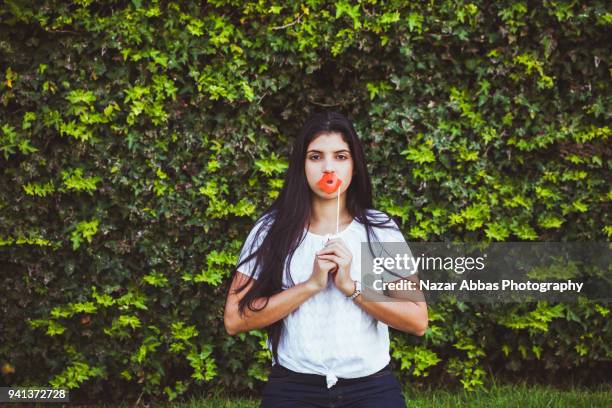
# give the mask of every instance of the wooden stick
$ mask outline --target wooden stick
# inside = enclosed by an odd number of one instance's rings
[[[336,235],[340,234],[339,233],[339,205],[340,189],[342,184],[342,182],[338,188],[337,203],[337,222]]]

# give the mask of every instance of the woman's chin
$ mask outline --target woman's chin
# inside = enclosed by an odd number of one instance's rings
[[[327,200],[336,199],[338,194],[338,192],[337,191],[333,192],[318,191],[317,194],[320,198],[327,199]]]

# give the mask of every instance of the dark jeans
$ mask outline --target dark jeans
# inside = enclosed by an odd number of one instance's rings
[[[283,407],[297,408],[310,407],[333,408],[347,407],[356,408],[405,408],[406,404],[399,383],[388,366],[378,372],[368,376],[352,379],[345,379],[339,378],[337,383],[332,387],[327,389],[325,376],[310,374],[295,373],[279,365],[275,365],[263,390],[260,408],[270,408]]]

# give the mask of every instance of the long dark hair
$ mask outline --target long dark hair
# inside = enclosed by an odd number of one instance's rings
[[[372,227],[395,228],[389,217],[380,212],[371,212],[372,204],[372,189],[362,145],[350,120],[340,113],[325,111],[313,115],[306,121],[294,143],[287,172],[281,192],[277,198],[258,220],[256,224],[261,223],[253,240],[247,256],[236,266],[234,274],[240,266],[256,257],[254,271],[261,267],[259,276],[239,302],[239,312],[242,316],[246,307],[253,311],[259,311],[266,307],[271,296],[282,291],[283,275],[286,267],[289,282],[293,285],[290,270],[291,260],[295,251],[305,236],[305,231],[310,227],[311,203],[311,191],[305,175],[305,160],[307,149],[311,141],[321,132],[339,132],[349,146],[353,162],[354,175],[346,192],[346,204],[349,214],[366,227],[368,245],[373,256],[370,238],[372,234],[376,235]],[[278,364],[278,347],[283,327],[282,319],[266,327],[274,359]],[[254,308],[254,301],[261,297],[266,298],[265,304],[259,309]],[[251,275],[245,284],[236,289],[236,293],[243,291],[252,279]],[[267,231],[260,245],[256,246],[263,231]]]

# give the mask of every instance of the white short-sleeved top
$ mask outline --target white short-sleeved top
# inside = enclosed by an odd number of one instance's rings
[[[349,300],[334,284],[332,279],[328,279],[328,287],[307,300],[282,320],[284,325],[278,348],[278,358],[281,365],[295,372],[326,375],[328,389],[336,383],[338,378],[353,378],[365,376],[377,372],[390,362],[388,326],[362,310],[353,300]],[[323,247],[330,235],[322,236],[304,230],[306,235],[294,253],[290,266],[291,278],[296,285],[310,279],[315,253]],[[354,219],[350,225],[339,234],[353,254],[350,272],[352,280],[361,281],[360,265],[361,261],[361,242],[367,243],[366,227]],[[394,229],[373,227],[376,236],[371,237],[371,242],[406,242],[396,223],[390,219]],[[263,224],[260,219],[250,232],[239,258],[239,263],[250,254],[249,249],[257,231]],[[248,275],[253,274],[254,258],[238,268],[239,272]],[[368,214],[375,214],[378,221],[386,219],[386,214],[370,209]],[[286,267],[283,279],[283,289],[289,288]],[[262,231],[258,238],[258,245],[262,242],[266,231]],[[405,276],[412,275],[415,271],[404,271]],[[254,272],[253,278],[258,279],[259,269]],[[272,349],[270,341],[267,346]]]

